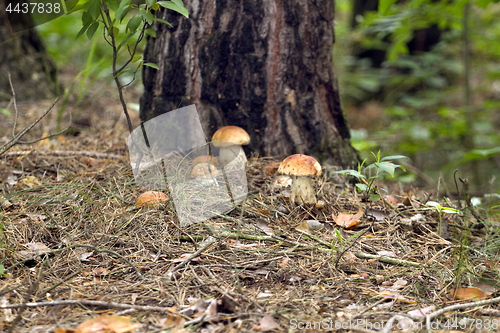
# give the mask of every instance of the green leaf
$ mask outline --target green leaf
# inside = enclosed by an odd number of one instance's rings
[[[344,175],[350,175],[355,177],[359,179],[365,179],[365,176],[359,172],[354,170],[339,170],[341,171],[336,171],[336,173]]]
[[[156,64],[152,63],[145,63],[142,65],[147,66],[158,70],[159,68]]]
[[[362,183],[357,183],[356,186],[358,190],[359,194],[360,193],[367,191],[368,191],[369,187],[366,185]]]
[[[5,275],[5,268],[3,264],[0,264],[0,275],[2,275],[6,277],[8,277],[6,273]]]
[[[187,18],[189,17],[189,14],[186,8],[182,7],[180,7],[175,3],[171,1],[158,1],[158,4],[163,7],[177,12],[181,14]]]
[[[118,53],[119,51],[124,44],[125,46],[125,43],[137,32],[135,31],[130,33],[122,40],[122,41],[118,47],[117,50]]]
[[[396,3],[396,0],[379,0],[378,6],[378,10],[380,14],[385,15],[387,15],[392,5]]]
[[[483,9],[487,7],[490,3],[495,2],[491,0],[477,0],[476,2],[476,6],[480,7],[478,8],[483,8]]]
[[[156,37],[156,31],[153,29],[146,29],[145,32],[149,35],[154,38]]]
[[[152,10],[156,11],[158,10],[160,6],[159,7],[158,3],[155,2],[151,7]]]
[[[75,39],[77,39],[84,34],[89,27],[92,22],[88,22],[88,23],[84,25],[80,31],[78,33]]]
[[[384,161],[398,159],[407,159],[409,158],[403,155],[393,155],[391,156],[387,156],[382,158],[381,161]]]
[[[142,59],[142,56],[138,55],[136,55],[136,57],[135,55],[131,61],[133,63],[134,63]]]
[[[84,12],[82,15],[82,22],[83,26],[88,25],[90,25],[94,20],[91,15],[87,12]]]
[[[4,108],[0,108],[0,112],[4,115],[8,117],[11,117],[12,115],[12,114],[8,109]]]
[[[119,6],[118,0],[104,0],[104,2],[108,7],[109,8],[116,12],[118,10]]]
[[[130,4],[131,0],[121,0],[120,5],[119,3],[119,8],[117,9],[121,9]]]
[[[459,214],[462,212],[459,210],[447,207],[443,207],[442,210],[444,213],[453,214]]]
[[[128,28],[130,32],[135,32],[141,23],[142,21],[142,17],[140,16],[133,16],[129,21],[127,25],[127,29]]]
[[[150,8],[155,4],[155,0],[148,0],[147,3],[148,3],[148,7]]]
[[[99,14],[100,14],[101,2],[98,0],[89,0],[85,5],[85,11],[89,13],[92,17],[94,19],[98,18]]]
[[[113,34],[116,39],[119,34],[119,29],[117,27],[113,27]]]
[[[87,31],[87,35],[88,39],[92,39],[92,38],[97,30],[99,23],[98,22],[94,22],[88,29]]]
[[[426,202],[425,206],[427,206],[435,208],[440,212],[442,210],[442,206],[437,202],[431,201],[427,201],[429,202]]]
[[[386,172],[392,176],[394,176],[395,169],[401,166],[397,165],[396,165],[390,162],[384,161],[386,162],[375,162],[374,165],[376,166],[379,171]]]
[[[179,7],[182,8],[184,7],[185,8],[184,4],[182,0],[170,0],[173,2]]]
[[[140,15],[145,19],[147,23],[151,25],[153,23],[154,17],[150,12],[146,10],[140,9],[139,12]]]
[[[127,68],[123,70],[118,73],[114,76],[115,78],[120,76],[131,69]]]
[[[131,6],[127,5],[123,7],[118,9],[115,13],[115,18],[118,22],[122,23],[121,22],[125,16],[126,16],[130,9],[130,7]]]
[[[163,19],[158,18],[154,18],[154,21],[156,21],[166,24],[171,27],[173,27],[169,22]]]
[[[376,201],[380,200],[381,198],[380,194],[376,194],[372,195],[369,199],[369,201],[373,202]]]
[[[67,15],[71,14],[71,13],[79,11],[84,9],[84,5],[82,4],[78,4],[80,5],[77,5],[71,8],[66,14]]]

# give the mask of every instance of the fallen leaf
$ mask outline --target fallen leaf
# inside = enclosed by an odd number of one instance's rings
[[[28,243],[24,245],[27,249],[26,251],[20,251],[16,252],[16,255],[22,260],[31,258],[42,253],[48,252],[51,250],[45,244],[38,242],[34,242],[32,243]]]
[[[317,220],[308,220],[306,221],[308,226],[309,230],[314,231],[322,229],[324,226],[325,225]]]
[[[410,304],[412,304],[417,303],[413,300],[411,300],[397,293],[386,290],[383,291],[379,293],[380,296],[385,298],[394,299],[398,301],[399,302]]]
[[[309,233],[310,233],[309,227],[307,221],[303,221],[296,229]]]
[[[396,258],[396,254],[394,252],[388,251],[377,251],[377,254],[382,256]]]
[[[343,260],[347,262],[354,262],[358,259],[357,258],[353,252],[347,251],[349,252],[344,253],[344,255],[342,257]]]
[[[280,325],[277,323],[273,317],[268,315],[263,317],[259,319],[260,330],[264,332],[269,331],[276,329],[281,329]]]
[[[316,204],[315,203],[315,208],[319,210],[321,210],[325,209],[326,203],[324,200],[318,200]]]
[[[427,307],[420,309],[409,311],[408,314],[415,317],[423,317],[429,313],[435,311],[435,306],[431,306]]]
[[[123,316],[119,316],[103,314],[95,318],[87,320],[82,323],[76,327],[75,331],[79,333],[123,333],[130,332],[140,327],[140,324],[131,324],[131,318]]]
[[[398,200],[397,198],[391,195],[385,195],[384,198],[385,200],[395,206],[397,205],[399,201]]]
[[[217,314],[217,300],[215,299],[213,299],[210,303],[205,312],[207,316],[207,318],[215,317]]]
[[[256,221],[257,227],[263,231],[268,235],[274,235],[274,233],[272,229],[268,227],[268,226],[267,222],[263,219],[258,218]]]
[[[360,218],[362,217],[363,213],[362,209],[360,208],[356,214],[339,213],[336,217],[332,213],[332,217],[336,224],[345,228],[351,228],[359,224],[360,222]]]
[[[450,295],[455,298],[458,299],[462,300],[475,299],[484,299],[489,298],[491,294],[486,293],[477,288],[473,287],[469,287],[471,288],[465,288],[451,289],[450,291]]]
[[[288,266],[287,265],[290,259],[288,258],[282,258],[284,259],[280,262],[282,263],[277,263],[282,267]]]
[[[19,181],[19,185],[29,188],[33,188],[32,187],[41,185],[41,183],[36,177],[32,176],[26,176],[26,177],[22,179]]]
[[[164,328],[171,327],[175,329],[179,329],[184,327],[185,321],[185,319],[180,316],[169,316],[169,317],[161,319],[159,324]]]
[[[91,261],[87,258],[90,258],[93,254],[93,252],[84,252],[82,253],[78,256],[78,257],[80,261]]]
[[[367,212],[367,216],[371,216],[375,218],[376,221],[383,221],[385,218],[390,216],[390,214],[384,212],[379,210],[369,209]]]
[[[98,267],[94,269],[91,274],[94,276],[104,276],[108,274],[106,268],[102,267]]]

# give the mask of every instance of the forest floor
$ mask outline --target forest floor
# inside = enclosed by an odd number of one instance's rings
[[[129,161],[126,143],[127,132],[119,105],[105,89],[95,90],[85,107],[86,112],[74,113],[72,130],[60,137],[29,145],[17,145],[0,158],[0,173],[2,177],[0,251],[4,274],[0,278],[0,331],[31,332],[202,332],[306,331],[372,332],[421,331],[427,323],[436,332],[499,331],[500,309],[497,284],[500,268],[498,218],[483,211],[478,212],[485,220],[481,223],[467,211],[465,215],[442,213],[424,204],[429,200],[436,200],[435,190],[380,182],[389,191],[392,207],[385,201],[367,202],[355,192],[355,187],[332,173],[317,180],[318,195],[325,206],[296,206],[289,201],[289,190],[276,191],[272,186],[273,178],[262,171],[272,159],[252,157],[247,168],[248,194],[245,200],[231,210],[203,222],[181,228],[171,199],[153,207],[136,207],[135,200],[144,190],[137,186]],[[35,103],[17,103],[21,113],[17,128],[23,128],[43,112],[52,102],[43,101]],[[55,110],[29,133],[30,140],[55,127]],[[13,118],[0,114],[0,134],[2,144],[11,137]],[[348,229],[336,223],[351,222],[355,225]],[[133,112],[134,124],[138,124],[137,114]],[[457,200],[442,205],[457,205]],[[353,237],[366,230],[358,240]]]

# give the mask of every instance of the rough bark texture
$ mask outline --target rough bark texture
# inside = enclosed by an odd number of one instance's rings
[[[295,153],[304,153],[333,164],[347,166],[357,162],[357,154],[350,144],[348,128],[340,106],[337,83],[333,72],[332,51],[334,40],[334,0],[243,0],[239,1],[213,0],[195,0],[184,3],[190,14],[189,20],[173,12],[161,12],[158,16],[172,23],[173,29],[156,21],[157,38],[148,40],[144,60],[156,63],[160,69],[145,68],[143,74],[145,92],[141,100],[141,119],[146,120],[184,105],[196,104],[202,125],[206,133],[211,136],[219,127],[226,125],[237,125],[247,130],[251,137],[251,143],[245,150],[258,151],[261,155],[282,157]]]
[[[12,32],[21,30],[17,25],[29,27],[33,27],[34,25],[29,15],[23,15],[18,21],[10,23],[7,17],[4,6],[8,4],[8,1],[0,3],[0,101],[9,101],[12,97],[7,73],[10,72],[12,80],[16,93],[16,97],[18,101],[31,101],[50,98],[56,96],[56,67],[48,55],[44,44],[41,38],[35,29],[29,29],[14,33]]]

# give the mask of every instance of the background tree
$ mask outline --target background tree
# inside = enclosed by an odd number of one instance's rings
[[[148,38],[143,61],[158,64],[159,70],[144,67],[143,76],[145,91],[141,101],[141,120],[147,120],[183,105],[196,104],[206,135],[212,135],[216,129],[224,125],[235,125],[245,128],[253,139],[248,149],[265,155],[282,156],[294,153],[303,153],[315,156],[322,160],[345,166],[352,165],[357,161],[356,151],[351,147],[349,131],[340,105],[337,82],[333,69],[332,54],[334,39],[334,1],[299,0],[283,1],[250,0],[238,3],[219,0],[202,0],[198,2],[188,2],[189,18],[173,15],[167,11],[159,11],[157,16],[172,23],[173,29],[155,22],[156,38]]]
[[[19,101],[37,100],[55,97],[58,91],[57,72],[56,67],[52,60],[48,55],[43,41],[35,29],[27,29],[35,26],[30,15],[25,15],[19,16],[20,19],[10,23],[5,10],[10,0],[0,3],[0,101],[7,101],[11,99],[9,80],[7,73],[11,72],[12,80],[16,88],[16,94]],[[13,31],[21,31],[16,33]]]

